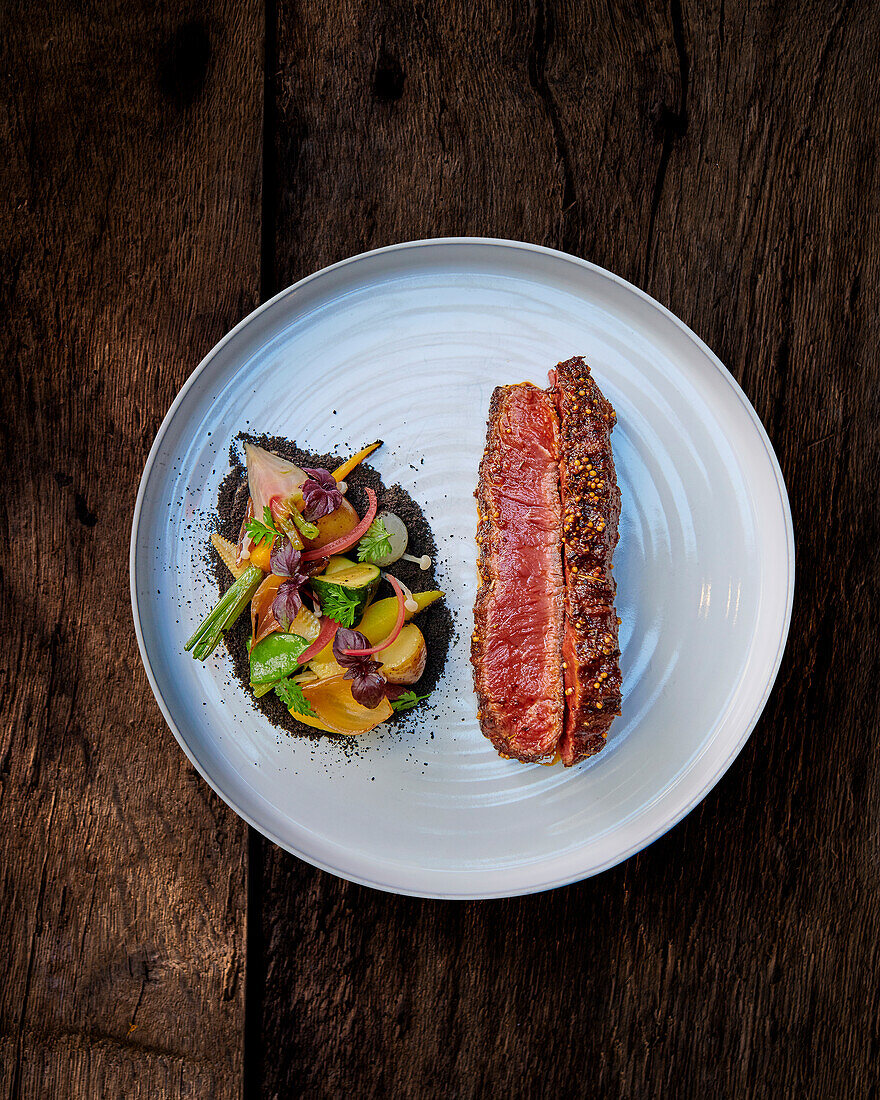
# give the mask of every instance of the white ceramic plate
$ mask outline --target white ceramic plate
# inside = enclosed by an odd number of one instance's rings
[[[144,665],[163,715],[194,766],[235,811],[280,846],[337,875],[388,891],[443,898],[482,898],[530,893],[574,881],[614,865],[660,836],[702,799],[731,764],[758,719],[776,676],[787,636],[794,586],[793,534],[786,490],[772,447],[750,403],[721,363],[689,329],[656,302],[613,274],[565,254],[514,242],[474,239],[412,242],[356,256],[305,279],[256,310],[215,347],[190,377],[165,418],[149,456],[136,502],[131,547],[131,589],[135,624]],[[216,596],[200,562],[231,440],[241,430],[282,435],[320,451],[349,452],[380,436],[387,444],[373,459],[388,485],[398,482],[424,504],[440,549],[440,575],[458,630],[441,685],[413,731],[375,731],[347,755],[336,742],[289,738],[270,726],[234,679],[223,647],[203,665],[183,653],[183,644]],[[545,385],[547,368],[574,354],[583,354],[620,417],[612,440],[623,499],[617,571],[625,705],[604,752],[573,770],[500,760],[478,729],[468,656],[475,585],[475,486],[492,387],[526,379]]]

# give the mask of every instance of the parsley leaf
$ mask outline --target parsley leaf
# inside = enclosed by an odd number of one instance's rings
[[[360,602],[358,598],[352,596],[341,587],[337,586],[326,591],[322,598],[321,604],[323,613],[341,626],[348,628],[353,626],[357,610]]]
[[[420,702],[428,698],[428,694],[421,696],[417,696],[414,691],[410,690],[391,702],[391,706],[395,712],[405,711],[414,707]]]
[[[274,691],[288,709],[300,714],[317,717],[316,713],[305,698],[301,686],[290,679],[283,679],[274,685]]]
[[[275,538],[282,537],[282,532],[279,532],[275,526],[271,511],[268,506],[264,506],[263,513],[264,521],[260,522],[254,518],[249,521],[246,527],[246,533],[256,545],[260,545],[268,538],[274,543]]]
[[[377,564],[383,559],[391,555],[392,549],[388,532],[382,519],[377,518],[371,524],[367,531],[358,544],[357,556],[360,562],[368,561]]]

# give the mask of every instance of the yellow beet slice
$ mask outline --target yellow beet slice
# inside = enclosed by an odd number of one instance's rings
[[[377,645],[389,636],[396,622],[398,607],[397,599],[392,597],[380,600],[370,605],[356,629],[367,637],[371,645]],[[309,662],[309,666],[323,679],[340,674],[343,671],[336,661],[333,655],[331,642],[314,658]],[[413,593],[413,599],[417,605],[417,612],[405,611],[405,617],[408,621],[417,613],[443,597],[445,593],[439,590]],[[376,658],[381,660],[383,651]]]
[[[389,636],[396,623],[398,611],[398,600],[392,597],[377,601],[369,606],[357,628],[362,633],[367,637],[371,645],[377,645]],[[417,611],[405,611],[405,620],[409,621],[413,616],[444,596],[444,592],[436,590],[425,592],[413,593],[413,599],[417,605]]]
[[[291,716],[301,723],[324,732],[333,733],[337,732],[311,716],[302,714],[290,708],[290,712]]]
[[[251,547],[249,563],[266,572],[271,572],[271,554],[273,547],[273,540],[266,538],[260,545]]]
[[[362,707],[352,696],[350,682],[339,676],[302,686],[303,695],[317,715],[317,721],[330,731],[345,735],[357,735],[371,730],[392,716],[394,710],[384,696],[376,708]],[[293,714],[299,720],[304,720],[305,716]]]

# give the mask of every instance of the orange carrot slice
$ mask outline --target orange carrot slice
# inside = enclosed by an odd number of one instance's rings
[[[383,440],[379,440],[364,448],[344,462],[332,473],[333,478],[338,482],[343,480],[367,457],[382,445]]]

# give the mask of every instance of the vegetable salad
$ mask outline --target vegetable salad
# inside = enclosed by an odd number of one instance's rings
[[[429,570],[432,559],[409,554],[407,527],[396,514],[378,511],[376,493],[366,487],[368,507],[361,517],[346,498],[346,478],[380,443],[369,445],[333,471],[301,467],[251,443],[245,442],[249,501],[237,544],[215,533],[211,541],[234,581],[184,647],[197,659],[204,661],[249,606],[250,610],[250,686],[256,698],[273,690],[297,721],[330,734],[359,735],[427,698],[416,691],[427,660],[427,642],[413,617],[444,596],[440,590],[413,593],[386,568],[403,559]],[[390,585],[393,596],[374,599],[383,581]]]

